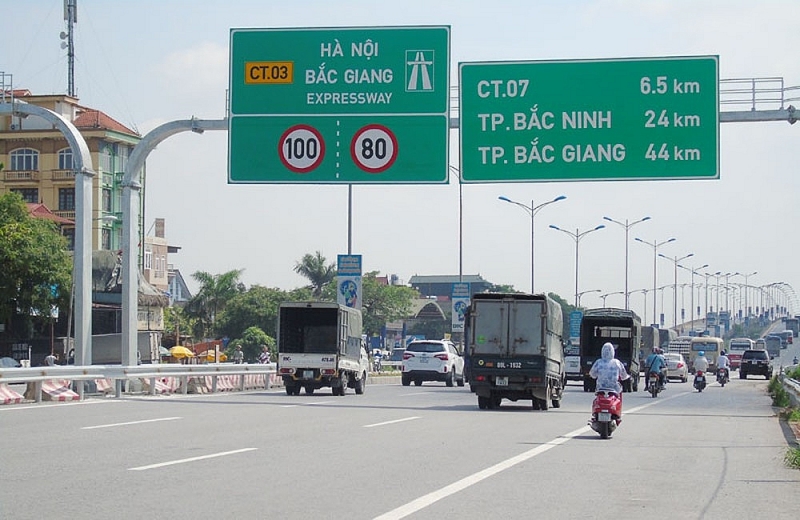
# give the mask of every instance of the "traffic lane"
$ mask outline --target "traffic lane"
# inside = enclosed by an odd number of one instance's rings
[[[647,401],[628,399],[629,411],[613,438],[605,442],[593,431],[580,432],[568,441],[429,506],[415,514],[413,518],[436,518],[481,513],[495,517],[523,518],[539,515],[546,517],[593,517],[602,509],[623,518],[657,511],[680,518],[728,518],[734,515],[746,517],[769,515],[779,518],[793,517],[799,475],[782,464],[787,444],[761,383],[743,381],[740,385],[706,390],[702,393],[682,391]],[[631,407],[634,401],[651,403],[645,408]]]

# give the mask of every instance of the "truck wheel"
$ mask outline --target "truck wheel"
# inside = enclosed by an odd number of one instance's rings
[[[460,387],[464,387],[465,385],[465,377],[463,373],[462,373],[461,377],[457,379],[457,385]]]
[[[286,385],[285,388],[286,394],[289,396],[293,395],[294,386]]]
[[[490,397],[489,409],[494,409],[499,408],[501,404],[502,398],[498,397]]]
[[[454,372],[450,370],[447,377],[445,382],[447,387],[453,387],[454,385]]]
[[[422,384],[422,380],[420,379],[416,379],[414,382],[415,385],[417,386],[421,386]]]
[[[549,407],[552,394],[550,385],[548,384],[546,388],[545,398],[539,400],[539,409],[545,411],[549,410]]]
[[[478,396],[478,405],[479,409],[484,410],[489,408],[490,400],[490,398]]]
[[[747,376],[745,372],[741,370],[740,369],[739,378],[742,379],[746,379]]]
[[[560,408],[561,406],[561,400],[560,398],[556,399],[554,397],[551,402],[552,407],[555,408]]]
[[[410,377],[406,374],[402,374],[401,377],[401,382],[403,386],[409,386],[411,382],[411,381]]]
[[[356,395],[360,395],[364,394],[366,383],[366,373],[362,373],[362,375],[361,379],[356,382],[355,391]]]
[[[314,388],[310,386],[306,386],[305,389],[305,394],[308,395],[313,395],[313,394],[315,390]]]

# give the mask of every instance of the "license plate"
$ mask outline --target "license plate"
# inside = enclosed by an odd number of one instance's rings
[[[699,376],[695,378],[695,381],[698,382],[702,382],[703,378]]]
[[[611,416],[610,412],[599,412],[598,415],[598,421],[605,422],[610,422],[611,418]]]
[[[421,358],[420,361],[421,364],[428,364],[429,361],[428,358]]]
[[[508,386],[508,379],[507,375],[502,377],[497,377],[495,381],[497,386]]]
[[[303,373],[303,378],[306,379],[313,379],[314,377],[314,371],[312,370],[305,370]]]

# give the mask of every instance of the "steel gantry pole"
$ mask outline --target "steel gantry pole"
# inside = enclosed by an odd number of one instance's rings
[[[637,224],[652,219],[649,215],[630,223],[626,218],[624,223],[604,215],[603,219],[621,226],[625,229],[625,285],[624,289],[625,299],[625,310],[629,309],[628,275],[629,271],[629,232],[630,228]]]
[[[535,252],[535,215],[544,207],[553,203],[566,199],[566,196],[561,195],[551,200],[534,207],[533,199],[531,202],[530,206],[510,199],[504,196],[498,196],[499,200],[519,206],[529,214],[531,221],[531,251],[530,255],[531,283],[531,294],[535,294]]]
[[[563,232],[575,240],[575,307],[577,308],[579,303],[578,280],[579,243],[584,236],[592,232],[605,228],[605,225],[601,224],[594,228],[581,232],[577,228],[574,233],[560,228],[554,225],[550,225],[549,227],[555,230]]]
[[[656,318],[657,310],[656,294],[657,286],[656,282],[657,278],[657,251],[659,247],[668,243],[676,241],[676,238],[670,238],[664,241],[660,242],[657,241],[649,242],[637,237],[635,240],[652,247],[654,252],[653,263],[653,319],[652,324],[658,323]]]

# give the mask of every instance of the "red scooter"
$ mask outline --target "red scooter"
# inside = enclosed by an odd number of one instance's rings
[[[617,392],[600,390],[596,392],[592,407],[592,417],[590,423],[590,427],[595,431],[599,433],[602,439],[608,439],[615,430],[621,421],[622,407],[622,397]]]

